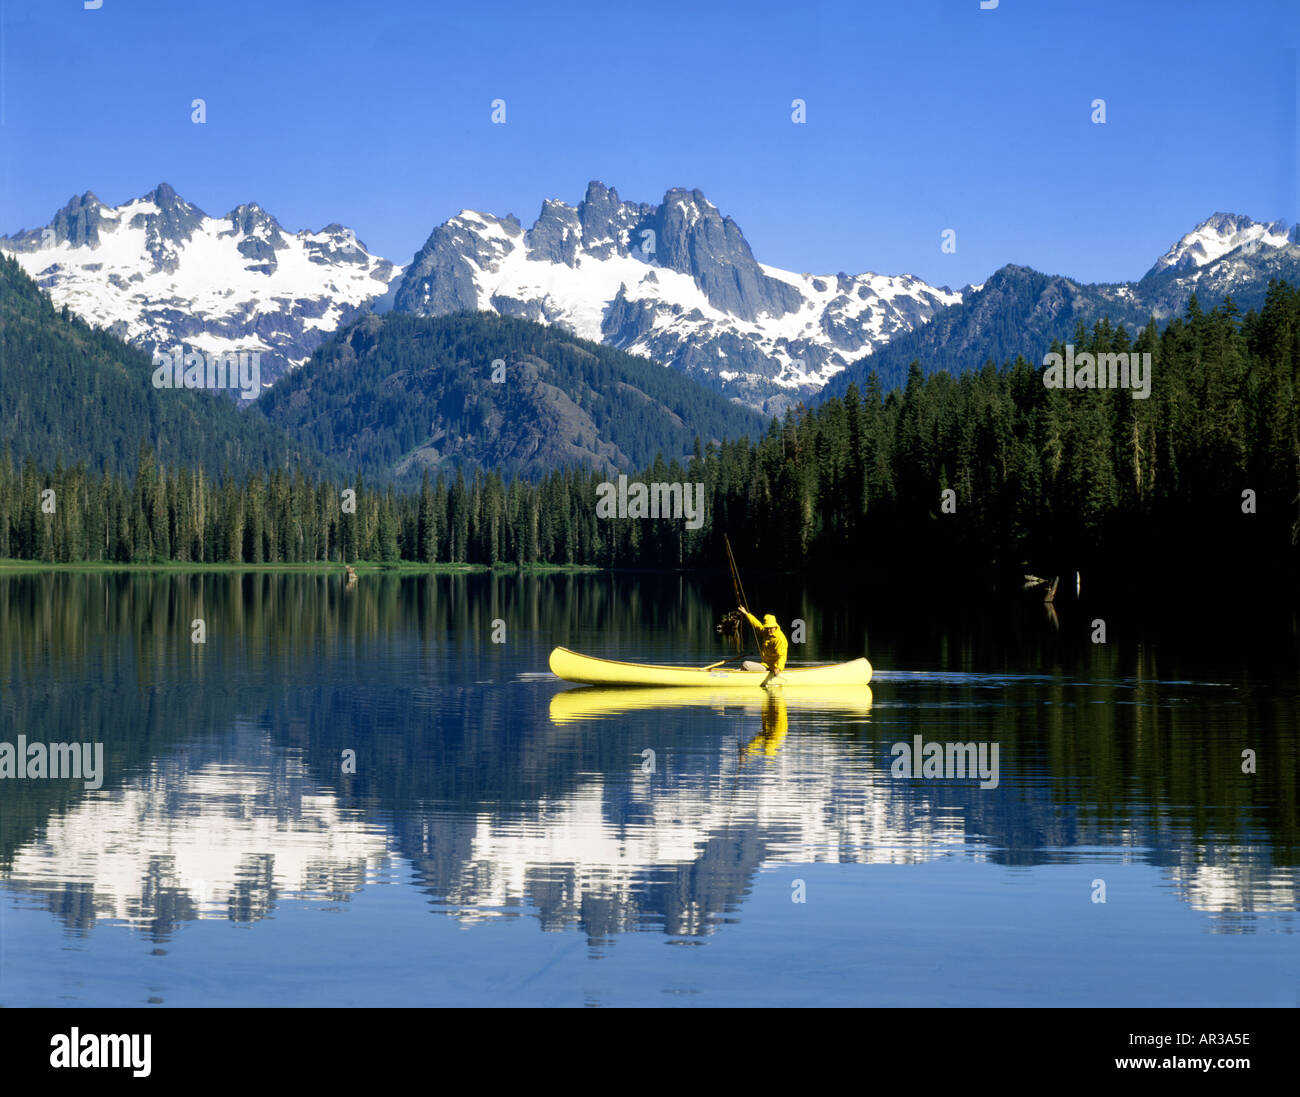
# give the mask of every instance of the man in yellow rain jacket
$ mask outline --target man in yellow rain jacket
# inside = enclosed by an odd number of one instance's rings
[[[761,622],[744,607],[739,605],[738,609],[759,632],[761,641],[760,656],[762,662],[769,672],[760,684],[765,687],[776,678],[780,684],[779,676],[785,665],[788,648],[788,641],[780,628],[774,615],[766,614]]]

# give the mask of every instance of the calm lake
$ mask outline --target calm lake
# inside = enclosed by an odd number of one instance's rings
[[[1054,622],[1041,604],[1015,596],[973,609],[882,602],[831,586],[746,574],[755,610],[807,622],[791,662],[871,659],[872,688],[822,695],[590,690],[557,681],[546,668],[553,645],[623,660],[708,663],[729,655],[713,626],[732,601],[726,576],[600,574],[527,576],[366,574],[349,590],[338,575],[252,573],[207,575],[29,573],[0,575],[0,742],[103,744],[101,788],[76,779],[0,779],[0,1005],[557,1005],[1300,1006],[1298,785],[1300,659],[1294,610],[1261,605],[1221,622],[1196,605],[1179,622],[1064,596]],[[1105,619],[1106,643],[1093,643],[1094,619]],[[898,771],[919,744],[914,772]]]

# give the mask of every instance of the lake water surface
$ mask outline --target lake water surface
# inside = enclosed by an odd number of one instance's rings
[[[806,621],[806,643],[791,645],[792,662],[869,657],[877,671],[870,688],[821,695],[587,690],[556,681],[546,669],[553,645],[625,660],[708,663],[728,655],[713,626],[730,601],[726,579],[669,575],[365,575],[349,590],[336,575],[250,573],[209,575],[28,573],[0,576],[0,741],[103,743],[102,788],[74,780],[0,779],[0,1005],[565,1005],[1296,1006],[1300,1004],[1298,774],[1300,687],[1294,612],[1258,606],[1254,624],[1140,619],[1123,608],[1063,600],[1054,623],[1039,605],[1010,600],[969,611],[882,603],[845,591],[748,576],[758,611]],[[901,748],[971,743],[987,774],[899,773]],[[1097,617],[1107,619],[1107,643],[1091,642]],[[203,620],[207,642],[192,643],[193,621]]]

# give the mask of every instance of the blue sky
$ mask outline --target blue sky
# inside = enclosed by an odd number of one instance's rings
[[[656,203],[670,186],[696,187],[740,225],[759,260],[797,271],[911,273],[955,288],[1012,261],[1090,281],[1139,277],[1176,238],[1216,210],[1297,221],[1297,0],[1243,2],[1004,0],[987,12],[974,0],[854,0],[850,3],[466,3],[227,0],[107,0],[90,12],[77,0],[3,0],[0,233],[43,224],[71,195],[90,190],[114,205],[167,182],[211,215],[256,200],[291,231],[344,222],[374,251],[405,264],[435,226],[465,206],[533,220],[547,196],[576,203],[593,177],[616,187],[623,198]],[[791,99],[807,100],[807,125],[791,124]],[[507,124],[491,125],[490,102],[506,99]],[[1090,123],[1091,100],[1106,99],[1107,124]],[[209,121],[191,124],[190,102],[204,97]],[[941,253],[941,232],[956,229],[957,252]]]

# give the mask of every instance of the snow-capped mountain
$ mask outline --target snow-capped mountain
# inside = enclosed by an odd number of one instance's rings
[[[262,384],[306,360],[321,340],[381,299],[401,272],[389,261],[370,253],[350,229],[334,223],[317,232],[287,233],[271,215],[256,204],[240,205],[221,218],[208,216],[164,183],[147,195],[111,208],[91,193],[72,198],[47,226],[0,238],[0,245],[61,305],[149,352],[182,344],[205,353],[260,351]]]
[[[475,308],[562,326],[575,334],[673,366],[747,403],[771,412],[816,391],[854,359],[927,321],[940,308],[961,301],[961,295],[910,276],[797,274],[757,262],[735,221],[721,215],[699,190],[671,189],[658,207],[621,201],[615,190],[593,181],[577,207],[549,199],[528,231],[515,218],[465,210],[436,228],[406,270],[395,298],[395,309],[428,316]]]
[[[1006,292],[1000,275],[954,292],[908,275],[795,273],[757,262],[738,225],[695,190],[672,188],[658,206],[622,201],[614,189],[593,181],[577,206],[547,199],[530,229],[511,217],[466,210],[435,228],[405,271],[367,250],[352,231],[334,223],[318,232],[288,233],[258,204],[241,205],[221,218],[210,217],[163,184],[144,197],[110,208],[90,193],[71,200],[47,226],[0,238],[0,249],[10,251],[55,302],[151,352],[181,343],[205,353],[261,350],[263,384],[305,360],[326,337],[366,312],[395,309],[426,316],[478,309],[543,322],[678,369],[744,403],[772,413],[822,391],[831,392],[872,366],[895,383],[894,352],[955,369],[1020,348],[989,344],[990,333],[1024,324],[996,322]],[[1300,228],[1218,212],[1177,241],[1140,281],[1089,286],[1058,279],[1070,292],[1051,292],[1024,335],[1049,338],[1053,324],[1105,313],[1132,327],[1181,312],[1193,291],[1209,304],[1230,292],[1244,309],[1261,298],[1269,278],[1295,279],[1300,271]],[[969,306],[981,314],[968,346],[954,344],[952,330]],[[1071,312],[1051,304],[1072,294],[1085,302]]]
[[[1247,245],[1276,248],[1283,247],[1290,243],[1300,243],[1300,225],[1289,234],[1286,222],[1278,221],[1266,223],[1254,221],[1247,216],[1218,212],[1197,226],[1178,241],[1156,262],[1149,272],[1148,276],[1171,270],[1182,273],[1208,265],[1240,247]]]

